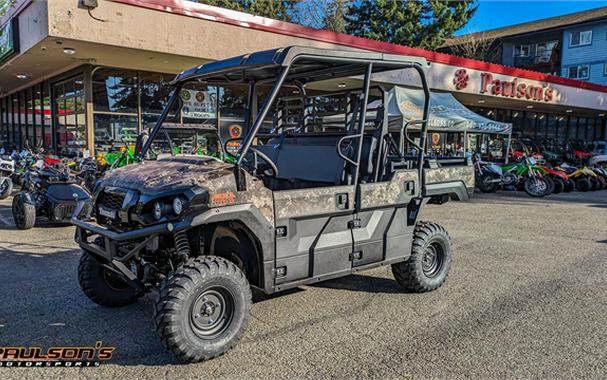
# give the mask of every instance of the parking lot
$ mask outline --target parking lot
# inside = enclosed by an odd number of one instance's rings
[[[426,294],[408,294],[401,290],[386,267],[334,281],[301,288],[284,295],[262,300],[253,306],[253,319],[243,340],[234,350],[211,362],[186,365],[177,363],[164,349],[155,335],[152,317],[152,294],[133,306],[108,310],[92,303],[80,292],[76,272],[80,254],[72,240],[73,228],[44,225],[28,231],[13,230],[9,199],[0,203],[0,346],[90,346],[100,339],[104,345],[117,347],[112,361],[95,369],[0,369],[1,378],[18,378],[28,375],[47,378],[222,378],[325,378],[330,377],[417,378],[421,377],[536,378],[606,377],[607,371],[607,191],[553,195],[537,201],[519,193],[477,195],[473,201],[426,207],[423,219],[442,223],[451,234],[456,257],[449,279],[440,290]]]

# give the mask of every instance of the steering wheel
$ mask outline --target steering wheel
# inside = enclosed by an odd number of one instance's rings
[[[247,154],[253,154],[253,169],[254,173],[263,172],[259,167],[258,162],[258,156],[261,157],[272,170],[273,173],[270,175],[275,178],[278,174],[278,169],[275,163],[264,153],[257,149],[253,147],[249,147],[249,150]],[[226,140],[223,146],[224,150],[223,149],[224,153],[236,159],[236,156],[230,153],[227,148],[228,143],[235,141],[242,140],[242,138],[232,138],[227,140]],[[244,159],[246,160],[246,155]]]

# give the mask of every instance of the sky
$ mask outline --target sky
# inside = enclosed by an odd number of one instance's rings
[[[473,17],[465,27],[455,34],[458,35],[482,31],[521,23],[590,9],[607,6],[607,1],[546,1],[530,1],[518,0],[512,1],[484,0],[480,0],[478,9]]]

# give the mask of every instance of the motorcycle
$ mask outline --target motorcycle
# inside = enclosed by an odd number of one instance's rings
[[[32,228],[38,216],[43,216],[54,222],[69,221],[76,207],[77,201],[85,201],[83,213],[89,216],[92,210],[92,199],[90,193],[80,185],[80,181],[71,176],[68,171],[54,166],[58,163],[50,164],[54,159],[40,160],[24,175],[22,190],[13,198],[12,213],[17,228],[23,230]]]
[[[0,157],[0,199],[4,199],[8,197],[12,193],[13,187],[12,175],[15,171],[15,164],[12,158],[6,155],[2,154]]]
[[[505,185],[510,184],[523,188],[527,194],[533,197],[542,197],[548,194],[549,186],[544,176],[548,173],[538,165],[534,157],[523,156],[520,162],[508,164],[501,166],[503,173],[502,178],[508,179],[509,183],[504,183]],[[513,177],[515,180],[511,182]]]

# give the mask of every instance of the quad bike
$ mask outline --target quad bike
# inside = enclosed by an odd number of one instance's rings
[[[0,155],[0,199],[4,199],[11,195],[13,189],[13,185],[12,176],[15,171],[15,167],[14,160],[10,157],[6,155]]]
[[[599,181],[598,176],[591,168],[585,167],[578,168],[564,164],[560,167],[567,172],[568,178],[574,181],[575,187],[578,191],[585,192],[589,191],[598,190],[601,185]]]
[[[426,156],[430,92],[425,77],[426,60],[419,58],[357,51],[329,50],[306,47],[287,47],[209,63],[182,72],[173,82],[175,88],[142,150],[137,152],[137,162],[112,171],[100,179],[95,189],[95,223],[84,220],[80,202],[71,222],[76,226],[75,238],[82,250],[78,274],[81,289],[90,300],[103,306],[116,307],[134,303],[146,292],[157,291],[153,318],[160,340],[177,357],[186,363],[212,359],[232,349],[243,336],[251,316],[252,290],[270,294],[380,266],[391,265],[395,280],[408,291],[426,292],[438,289],[446,279],[452,260],[451,241],[447,231],[436,223],[417,221],[420,209],[428,202],[439,204],[451,199],[465,200],[474,194],[474,171],[470,158],[458,157],[442,162]],[[173,147],[183,140],[189,127],[193,134],[201,125],[180,125],[179,132],[172,135],[164,120],[191,96],[190,88],[200,89],[200,83],[211,83],[215,86],[244,84],[250,93],[244,106],[246,132],[231,163],[217,158],[192,154],[173,155]],[[367,120],[370,92],[384,100],[400,89],[394,84],[372,82],[373,74],[393,70],[412,70],[419,75],[423,91],[422,120],[392,125],[383,121],[388,119],[388,106],[378,110],[376,120]],[[268,125],[286,122],[281,117],[284,94],[292,95],[292,88],[315,88],[313,96],[303,93],[298,98],[302,105],[350,99],[353,106],[335,110],[341,121],[338,128],[326,129],[322,106],[298,107],[292,118],[298,125],[272,133]],[[357,78],[360,87],[346,93],[324,84],[326,79]],[[266,98],[254,114],[258,88],[262,84]],[[405,141],[416,149],[416,156],[408,156]],[[145,159],[152,148],[156,151],[156,161]],[[409,136],[409,125],[417,125],[416,137]],[[396,142],[389,128],[395,128],[400,141]],[[304,119],[318,124],[304,124]]]
[[[12,204],[12,212],[16,227],[22,230],[29,229],[33,227],[38,217],[43,216],[54,222],[68,221],[76,207],[77,202],[81,202],[84,212],[92,212],[92,200],[90,194],[80,185],[80,181],[75,180],[66,170],[62,170],[47,164],[41,158],[23,177],[23,183],[21,191],[14,196]],[[53,158],[45,160],[55,162]]]

